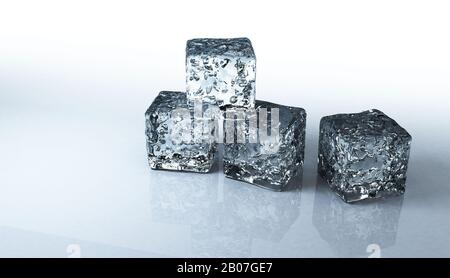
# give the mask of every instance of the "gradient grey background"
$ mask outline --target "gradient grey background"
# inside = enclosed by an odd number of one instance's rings
[[[450,257],[450,149],[449,145],[450,41],[448,34],[450,4],[445,1],[342,1],[230,1],[0,1],[0,256],[84,256],[209,256],[332,257],[339,256],[368,257],[367,246],[374,243],[381,247],[380,257]],[[207,175],[151,171],[147,165],[144,132],[144,112],[160,90],[185,90],[184,51],[186,39],[198,37],[235,37],[246,36],[252,40],[257,57],[257,99],[306,108],[308,114],[306,157],[302,188],[284,193],[271,192],[224,178],[220,171]],[[357,112],[377,107],[399,122],[413,137],[406,192],[403,198],[349,205],[337,199],[316,176],[318,124],[321,116],[344,112]],[[82,253],[72,254],[73,246]]]

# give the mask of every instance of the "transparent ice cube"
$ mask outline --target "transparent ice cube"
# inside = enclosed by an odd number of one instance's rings
[[[186,54],[186,72],[187,96],[190,103],[199,100],[222,107],[226,106],[243,107],[254,107],[255,95],[256,59],[250,40],[246,38],[222,39],[208,39],[194,39],[187,41]]]
[[[227,177],[243,181],[276,191],[283,191],[290,180],[302,173],[304,158],[306,115],[305,109],[280,105],[268,102],[257,100],[254,112],[246,110],[245,117],[230,117],[234,109],[227,109],[224,128],[225,132],[224,157],[224,172]],[[235,140],[230,142],[230,132],[233,136]],[[258,128],[255,133],[256,123]]]
[[[319,173],[329,184],[332,189],[346,202],[352,202],[370,198],[376,198],[404,193],[407,167],[411,141],[411,137],[408,132],[379,110],[370,110],[359,113],[351,114],[338,114],[322,118],[320,125],[319,152]]]
[[[146,123],[146,131],[148,158],[151,169],[158,169],[198,172],[209,172],[213,166],[216,148],[216,143],[214,137],[214,125],[210,123],[214,122],[214,114],[208,114],[212,117],[206,117],[207,113],[203,114],[196,114],[192,108],[187,105],[187,101],[186,94],[182,92],[176,92],[164,91],[159,94],[145,113]],[[201,107],[206,110],[207,106]]]

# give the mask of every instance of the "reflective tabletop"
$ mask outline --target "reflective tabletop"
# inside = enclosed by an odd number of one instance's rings
[[[339,257],[450,256],[450,244],[448,240],[450,232],[450,192],[448,164],[448,149],[442,150],[441,155],[434,155],[434,145],[425,144],[420,128],[412,129],[413,143],[409,165],[406,194],[401,197],[347,204],[337,197],[317,175],[317,117],[307,131],[306,159],[302,177],[294,181],[286,192],[274,192],[223,177],[220,156],[212,173],[202,174],[150,170],[146,160],[143,113],[145,104],[139,112],[125,114],[115,113],[83,113],[75,109],[71,110],[9,109],[5,107],[0,118],[0,181],[0,256],[74,257]],[[445,140],[437,138],[436,147]]]

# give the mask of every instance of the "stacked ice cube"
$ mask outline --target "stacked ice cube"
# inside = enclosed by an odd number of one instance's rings
[[[146,132],[149,163],[152,169],[186,171],[206,173],[211,171],[215,163],[218,143],[224,143],[223,164],[226,177],[278,191],[286,189],[289,183],[302,173],[304,158],[306,114],[304,109],[280,105],[255,99],[256,59],[250,40],[246,38],[229,39],[195,39],[187,41],[186,52],[186,93],[161,91],[146,112]],[[379,110],[371,110],[360,113],[331,115],[322,118],[320,126],[318,173],[328,182],[331,189],[346,202],[404,194],[411,138],[408,132]]]
[[[190,102],[199,101],[223,107],[254,107],[255,101],[256,58],[250,40],[246,38],[238,38],[234,39],[195,39],[187,41],[186,52],[186,74],[187,96]]]
[[[187,41],[186,52],[186,92],[161,92],[148,109],[146,113],[146,128],[148,159],[152,169],[157,169],[200,172],[209,172],[213,167],[218,143],[224,143],[224,172],[227,177],[278,191],[284,190],[291,180],[302,172],[304,156],[306,114],[304,109],[279,105],[263,101],[255,100],[256,58],[250,40],[245,38],[233,39],[195,39]],[[220,137],[220,126],[224,127],[224,137]]]

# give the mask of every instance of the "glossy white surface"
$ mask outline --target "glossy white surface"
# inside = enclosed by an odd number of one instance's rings
[[[186,13],[204,14],[218,6],[208,6],[203,2],[183,4],[174,12],[173,3],[151,4],[127,2],[107,5],[94,0],[71,7],[60,2],[20,3],[13,1],[0,9],[0,256],[43,257],[91,256],[160,257],[228,257],[311,257],[369,256],[368,246],[379,245],[381,257],[450,257],[450,149],[449,145],[450,43],[446,26],[450,26],[447,2],[381,1],[375,6],[355,1],[325,2],[281,2],[278,6],[261,3],[257,12],[248,17],[209,25],[202,24],[202,17],[193,17],[191,21],[179,20]],[[159,90],[184,90],[184,49],[186,40],[195,37],[231,37],[243,35],[251,37],[258,61],[257,98],[304,108],[308,112],[306,158],[302,186],[289,192],[277,193],[224,178],[219,169],[209,175],[150,171],[146,161],[144,130],[144,112]],[[342,112],[358,112],[369,108],[378,108],[399,122],[413,137],[405,197],[348,205],[336,198],[316,176],[318,124],[321,116]],[[232,16],[231,5],[223,8]],[[266,20],[270,14],[276,14],[274,20]],[[253,4],[242,4],[244,8],[251,9]]]

